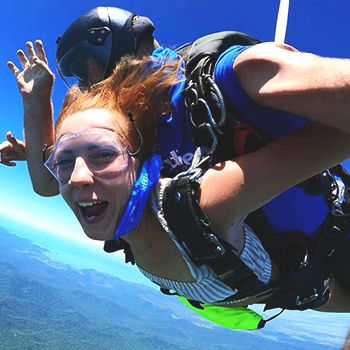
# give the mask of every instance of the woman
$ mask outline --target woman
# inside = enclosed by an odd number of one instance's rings
[[[242,300],[233,298],[236,292],[222,283],[214,272],[205,264],[199,267],[194,264],[173,236],[163,215],[162,196],[169,179],[164,178],[159,181],[161,163],[158,156],[154,153],[157,149],[156,134],[156,116],[166,114],[169,108],[168,93],[170,88],[178,82],[179,61],[169,60],[161,66],[156,58],[151,64],[149,60],[125,60],[108,79],[84,92],[73,89],[68,95],[56,125],[56,143],[46,165],[60,183],[60,192],[76,216],[88,237],[99,240],[108,240],[122,236],[130,246],[137,265],[143,274],[162,287],[175,290],[186,298],[212,304],[233,296],[230,305],[239,306],[265,301],[270,295],[246,297]],[[348,134],[336,129],[336,122],[331,127],[325,124],[312,123],[249,154],[219,164],[206,172],[200,179],[199,205],[208,218],[212,229],[218,237],[232,246],[238,257],[252,270],[269,292],[271,282],[276,282],[280,278],[278,269],[256,235],[245,222],[246,216],[292,186],[348,158],[350,153],[350,143]],[[347,291],[342,288],[333,280],[331,297],[323,310],[340,311],[350,311]],[[258,259],[253,259],[248,249],[253,249]]]

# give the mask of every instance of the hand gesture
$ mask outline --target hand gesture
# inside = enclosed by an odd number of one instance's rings
[[[0,163],[5,165],[8,166],[16,166],[16,163],[14,161],[26,160],[26,156],[25,143],[13,137],[11,131],[9,131],[6,136],[7,140],[2,142],[0,145]]]
[[[50,97],[54,79],[54,75],[48,65],[47,59],[42,42],[38,40],[35,41],[36,50],[35,50],[32,42],[27,42],[26,47],[27,55],[21,49],[16,52],[22,67],[22,71],[11,61],[7,62],[8,67],[15,76],[18,87],[24,101],[36,101],[41,98]]]

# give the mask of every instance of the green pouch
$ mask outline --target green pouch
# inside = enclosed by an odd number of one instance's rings
[[[203,309],[196,308],[189,303],[185,297],[178,296],[181,302],[202,317],[216,324],[230,329],[243,330],[254,330],[259,329],[264,327],[265,323],[263,317],[254,311],[245,307],[230,307],[220,306],[208,304],[201,304]]]

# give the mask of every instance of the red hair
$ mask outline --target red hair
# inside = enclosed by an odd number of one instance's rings
[[[137,128],[139,129],[144,141],[140,154],[141,159],[145,158],[156,149],[156,120],[157,116],[170,112],[169,89],[175,84],[179,82],[179,72],[181,61],[175,60],[159,67],[159,63],[156,59],[148,57],[141,59],[127,57],[121,60],[110,77],[86,90],[81,92],[78,87],[73,87],[66,95],[60,114],[56,123],[55,129],[57,134],[64,120],[71,115],[77,112],[89,109],[106,109],[112,112],[116,111],[121,113],[113,113],[117,116],[121,114],[123,118],[127,118],[128,113],[132,112]],[[136,150],[139,145],[136,133],[130,122],[128,122],[129,127],[119,135],[124,143],[132,150]]]

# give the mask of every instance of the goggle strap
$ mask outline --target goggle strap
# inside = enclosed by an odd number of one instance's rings
[[[48,144],[44,144],[43,146],[42,153],[42,160],[44,164],[45,164],[45,163],[48,158],[47,156],[46,158],[46,153],[49,149],[50,153],[54,147],[53,145],[49,146]]]
[[[143,145],[143,140],[142,135],[139,129],[137,128],[134,117],[132,112],[128,112],[127,115],[132,125],[135,130],[139,144],[138,149],[137,147],[136,151],[129,151],[129,153],[131,156],[135,156],[140,152]]]

